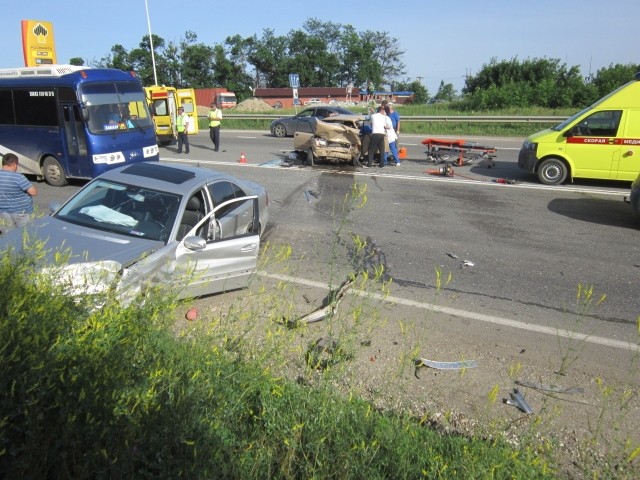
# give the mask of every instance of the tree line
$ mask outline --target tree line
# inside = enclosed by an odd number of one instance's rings
[[[451,83],[442,82],[433,96],[420,81],[407,78],[402,50],[397,39],[388,32],[367,30],[359,31],[352,26],[310,18],[298,29],[293,29],[285,35],[276,35],[272,29],[265,29],[259,38],[257,34],[247,37],[236,35],[227,37],[222,43],[207,45],[199,41],[196,33],[188,30],[178,42],[166,41],[158,35],[145,35],[137,47],[129,50],[119,44],[114,45],[108,54],[98,60],[87,62],[92,66],[136,71],[146,86],[156,84],[196,88],[225,87],[235,92],[240,100],[251,97],[255,88],[289,87],[289,73],[297,73],[303,87],[333,87],[351,85],[362,88],[371,84],[375,90],[414,91],[415,103],[425,103],[430,100],[449,102],[453,108],[476,111],[515,108],[580,108],[588,105],[628,81],[640,70],[640,64],[610,65],[585,78],[577,66],[568,66],[557,59],[546,58],[498,60],[494,57],[474,75],[469,75],[461,92],[457,92]],[[77,57],[70,60],[73,65],[85,65],[85,60]]]

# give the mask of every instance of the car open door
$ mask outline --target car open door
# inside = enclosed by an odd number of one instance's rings
[[[259,204],[257,194],[233,199],[218,205],[193,227],[179,243],[176,248],[175,268],[183,271],[189,276],[184,296],[199,296],[246,287],[257,266],[257,259],[260,249],[259,224]],[[242,232],[233,231],[225,237],[225,222],[233,221],[227,216],[241,213],[245,215],[248,209],[251,211],[253,220],[250,226]],[[227,213],[219,218],[215,215],[222,211]],[[237,208],[228,209],[236,204]]]

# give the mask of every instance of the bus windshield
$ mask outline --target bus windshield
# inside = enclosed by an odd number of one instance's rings
[[[132,82],[116,82],[114,83],[99,83],[85,84],[81,86],[81,97],[88,112],[88,128],[93,133],[99,134],[121,132],[131,129],[144,129],[152,127],[152,122],[148,112],[144,95],[140,90],[139,85]]]

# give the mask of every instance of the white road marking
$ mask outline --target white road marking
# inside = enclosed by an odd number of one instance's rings
[[[599,336],[528,323],[501,317],[463,310],[440,306],[428,303],[415,301],[392,296],[386,296],[379,294],[367,292],[372,298],[393,304],[397,304],[454,316],[528,331],[558,337],[568,338],[575,341],[640,352],[640,345]],[[260,275],[276,280],[289,282],[321,289],[329,290],[329,286],[323,283],[296,277],[259,272]],[[351,289],[350,292],[360,295],[364,293]]]

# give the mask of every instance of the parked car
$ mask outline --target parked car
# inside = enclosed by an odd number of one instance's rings
[[[630,193],[629,200],[632,210],[634,214],[640,216],[640,173],[632,183]]]
[[[273,135],[277,137],[293,136],[297,129],[300,121],[313,117],[322,119],[333,115],[342,114],[354,114],[350,111],[341,107],[329,106],[317,106],[304,109],[294,116],[280,118],[273,121],[270,126],[270,130]]]
[[[70,294],[101,293],[115,287],[120,299],[128,302],[147,285],[184,285],[177,294],[182,297],[197,296],[246,287],[250,275],[256,270],[261,236],[269,217],[267,192],[263,186],[209,169],[144,162],[116,168],[101,175],[83,187],[50,216],[37,219],[0,237],[0,253],[28,251],[27,242],[42,242],[46,254],[40,269],[60,272]],[[66,258],[63,265],[55,265],[55,258]]]
[[[332,163],[349,163],[353,165],[357,165],[361,155],[361,129],[368,116],[353,114],[347,115],[343,114],[324,118],[322,120],[312,117],[299,122],[298,130],[294,133],[294,149],[303,160],[309,165],[314,165],[316,161],[323,160]]]
[[[315,105],[319,105],[324,103],[321,99],[317,98],[312,98],[307,101],[304,102],[304,105],[307,106]]]

